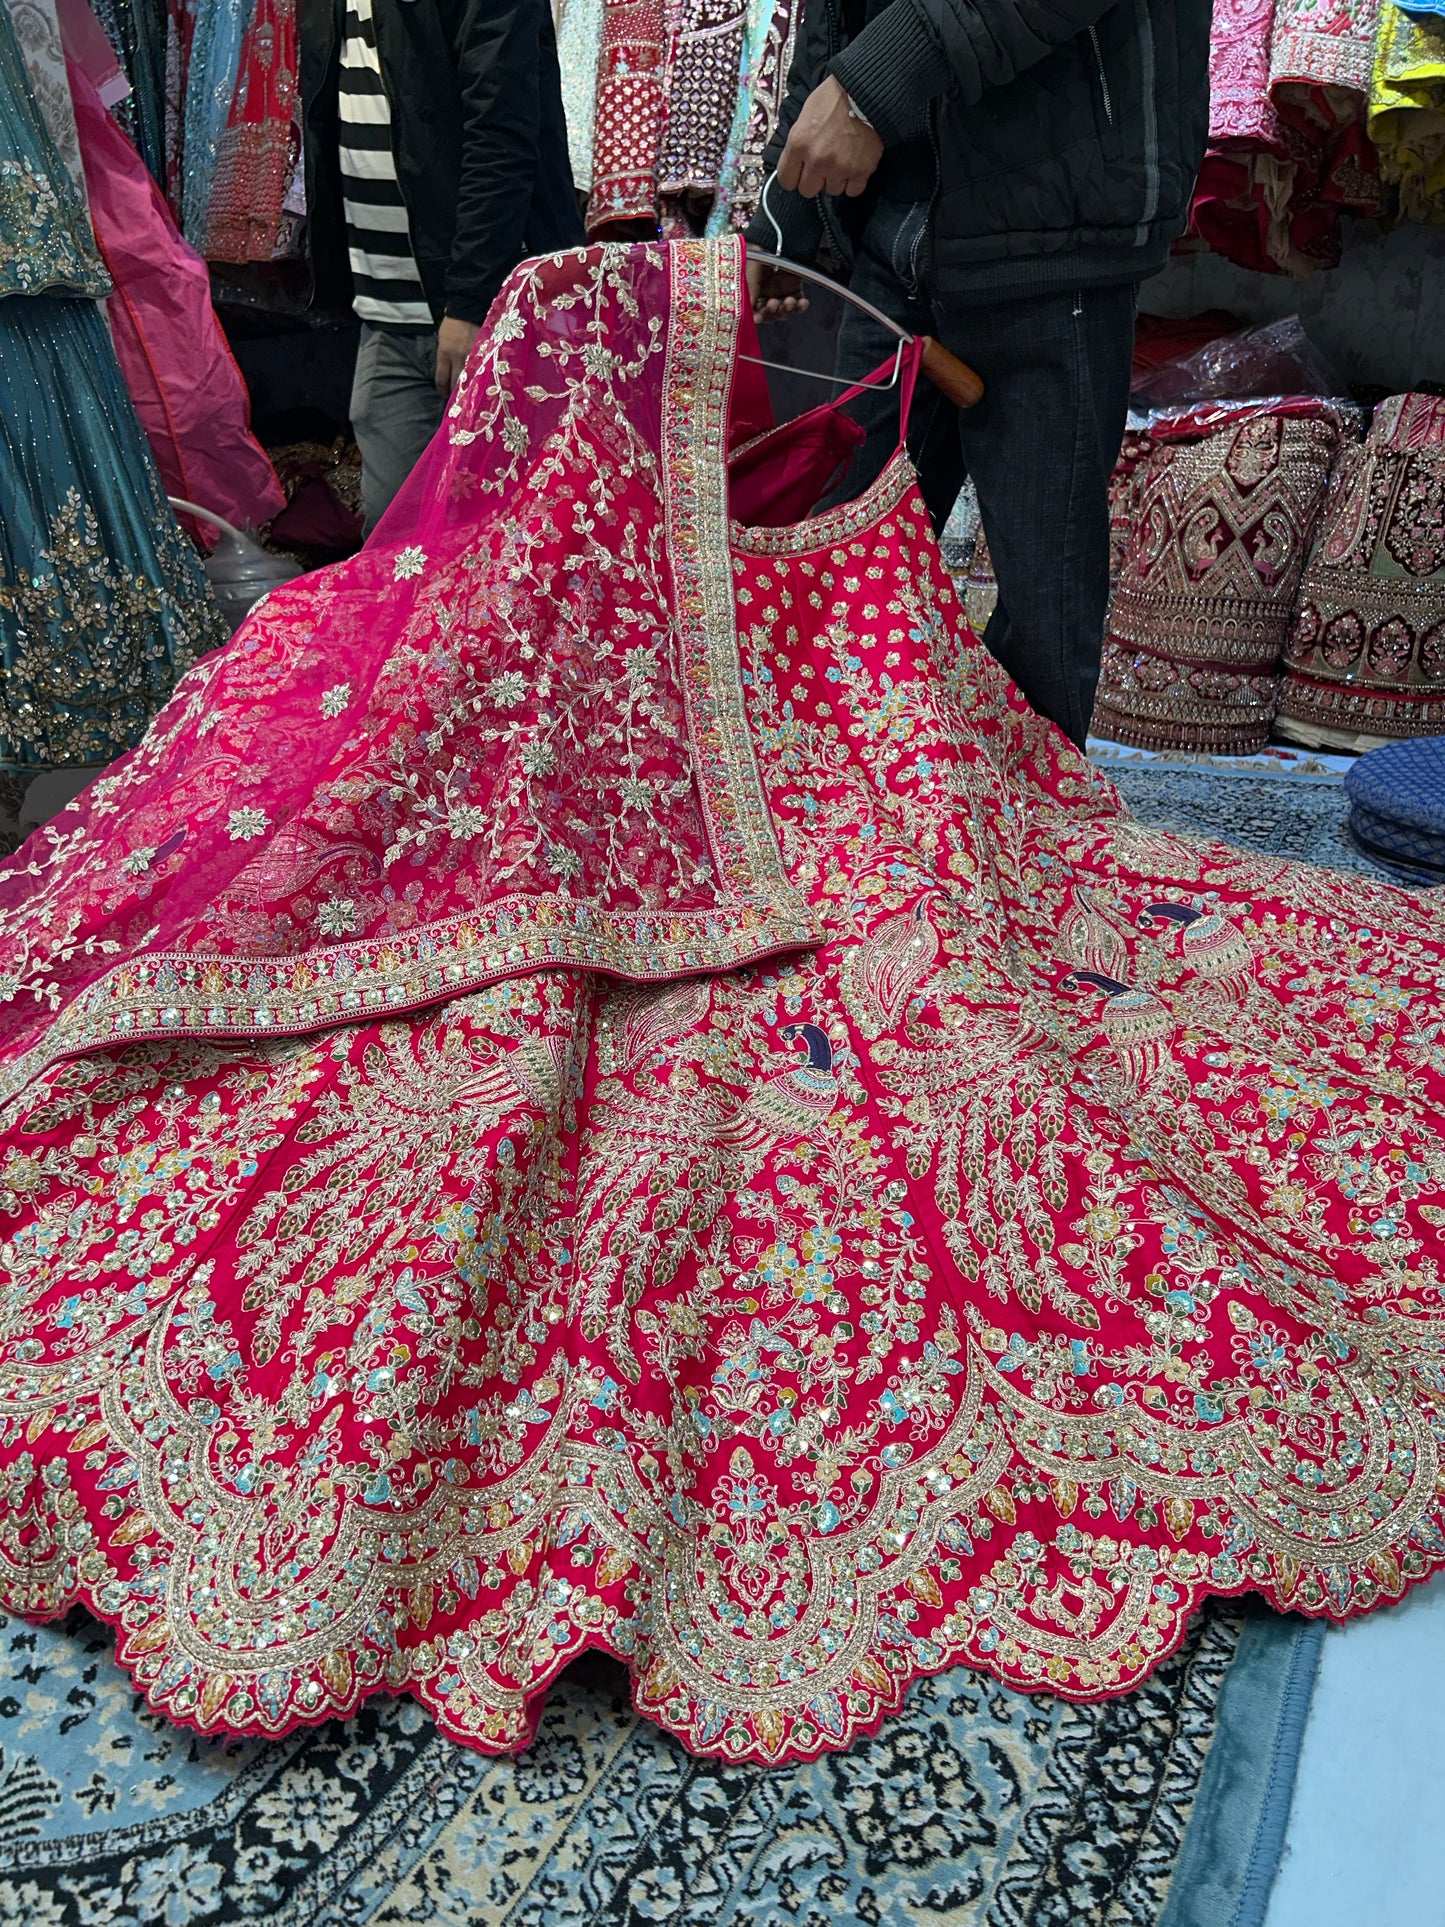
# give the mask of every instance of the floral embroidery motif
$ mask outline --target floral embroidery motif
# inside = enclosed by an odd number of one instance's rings
[[[273,591],[222,660],[186,682],[112,795],[107,782],[41,839],[23,889],[0,882],[0,973],[17,987],[7,1017],[24,1025],[40,1055],[11,1058],[11,1078],[24,1083],[54,1053],[151,1033],[301,1031],[359,1010],[416,1008],[515,968],[573,964],[644,978],[723,967],[811,940],[816,928],[784,870],[741,714],[727,551],[726,474],[696,451],[721,445],[737,307],[737,243],[597,249],[538,262],[514,275],[498,317],[464,375],[428,475],[420,539],[368,549],[318,580]],[[101,928],[128,915],[144,915],[152,943],[106,976]],[[114,891],[130,845],[169,854],[137,876],[128,912]],[[355,905],[355,924],[336,934],[319,917],[331,898]],[[262,826],[249,772],[263,757],[270,768]],[[631,418],[664,422],[649,444]],[[378,663],[377,634],[399,638]]]
[[[1306,551],[1343,433],[1339,411],[1328,404],[1287,404],[1276,413],[1242,404],[1222,411],[1204,411],[1206,427],[1184,418],[1135,450],[1115,486],[1114,525],[1128,530],[1120,550],[1097,702],[1099,733],[1145,747],[1208,746],[1232,755],[1262,748],[1274,715],[1286,636]]]
[[[1442,1564],[1443,922],[1436,901],[1145,831],[1055,731],[1030,713],[962,622],[916,490],[896,464],[859,513],[733,536],[727,627],[702,628],[720,589],[691,571],[726,506],[719,474],[693,483],[682,464],[716,442],[683,440],[711,340],[731,353],[726,255],[683,249],[669,358],[680,649],[696,667],[698,764],[726,769],[716,867],[768,852],[747,826],[754,779],[779,869],[812,918],[812,942],[722,971],[673,969],[641,984],[523,949],[508,967],[497,909],[415,926],[398,910],[388,948],[125,958],[111,977],[168,1036],[42,1063],[15,1092],[1,1144],[0,1593],[34,1617],[81,1597],[118,1626],[118,1651],[156,1708],[202,1728],[276,1734],[382,1689],[416,1691],[449,1733],[491,1750],[523,1744],[556,1671],[588,1645],[625,1658],[639,1707],[699,1751],[768,1762],[842,1746],[899,1703],[909,1680],[966,1659],[1015,1685],[1089,1699],[1138,1683],[1175,1647],[1203,1595],[1257,1590],[1280,1606],[1341,1617],[1389,1599]],[[375,714],[416,715],[420,676],[410,658]],[[463,608],[426,672],[441,677],[478,625]],[[221,674],[190,691],[188,716],[211,709]],[[149,874],[176,858],[144,823]]]
[[[264,809],[248,807],[230,812],[228,823],[228,834],[232,841],[247,840],[263,835],[269,826],[269,820]]]
[[[1364,447],[1347,450],[1336,470],[1329,501],[1303,578],[1288,647],[1279,713],[1295,721],[1391,736],[1436,734],[1445,724],[1445,406],[1439,398],[1424,394],[1394,396],[1379,409]]]

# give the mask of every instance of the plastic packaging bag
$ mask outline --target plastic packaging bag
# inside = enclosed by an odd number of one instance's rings
[[[1246,400],[1266,397],[1303,396],[1336,399],[1348,397],[1347,385],[1306,334],[1297,314],[1215,339],[1185,358],[1164,364],[1134,383],[1134,405],[1151,411],[1203,400]]]

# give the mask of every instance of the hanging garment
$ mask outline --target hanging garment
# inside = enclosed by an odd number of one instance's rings
[[[558,58],[572,178],[578,194],[586,197],[592,188],[593,160],[599,67],[603,27],[603,0],[560,0],[556,26]]]
[[[283,223],[283,203],[295,169],[300,146],[295,120],[298,57],[295,0],[254,0],[254,9],[242,48],[239,73],[228,124],[220,142],[202,253],[208,261],[232,263],[268,261],[275,257]]]
[[[117,1626],[117,1654],[157,1710],[210,1732],[280,1733],[384,1690],[417,1692],[451,1735],[491,1751],[525,1744],[549,1681],[589,1645],[624,1657],[639,1707],[697,1750],[770,1761],[844,1745],[898,1704],[910,1680],[964,1659],[1009,1681],[1088,1700],[1129,1688],[1175,1646],[1204,1594],[1257,1590],[1276,1605],[1342,1617],[1392,1598],[1445,1563],[1440,1476],[1445,916],[1437,900],[1143,830],[1056,730],[1031,713],[963,623],[903,453],[859,501],[790,524],[752,465],[753,523],[730,522],[726,459],[766,418],[737,245],[692,242],[551,256],[512,275],[430,452],[359,558],[274,593],[229,648],[194,672],[141,749],[0,878],[7,1291],[0,1305],[0,1599],[37,1618],[81,1600]]]
[[[89,183],[95,231],[115,288],[107,311],[122,374],[157,461],[167,494],[208,509],[242,528],[259,528],[285,506],[285,497],[267,457],[249,430],[249,396],[213,308],[207,265],[182,239],[154,180],[118,125],[105,111],[85,75],[72,68],[72,89]]]
[[[1282,720],[1357,738],[1384,739],[1445,733],[1445,401],[1423,393],[1395,396],[1379,408],[1364,447],[1345,450],[1300,588],[1279,707]]]
[[[1305,138],[1315,158],[1312,191],[1322,205],[1337,211],[1372,217],[1382,212],[1383,198],[1378,152],[1366,133],[1366,113],[1381,15],[1381,0],[1277,0],[1270,56],[1270,93],[1283,121]]]
[[[1113,525],[1127,530],[1113,592],[1094,720],[1097,735],[1135,746],[1248,753],[1264,746],[1275,711],[1284,646],[1300,575],[1343,433],[1340,411],[1327,402],[1209,405],[1194,414],[1156,425],[1115,501]]]
[[[13,33],[36,106],[77,195],[84,200],[85,185],[55,0],[5,0],[10,16]]]
[[[19,296],[0,300],[0,743],[0,768],[35,773],[62,765],[101,767],[135,744],[190,663],[224,637],[197,554],[176,524],[119,373],[106,324],[93,302]]]
[[[1211,144],[1247,143],[1269,151],[1279,147],[1282,141],[1278,112],[1270,95],[1270,47],[1277,0],[1220,0],[1214,10],[1210,47],[1210,112],[1209,135]]]
[[[743,230],[756,211],[764,180],[763,157],[781,112],[801,9],[790,0],[749,0],[745,24],[737,97],[721,163],[717,190],[706,231],[716,237]]]
[[[659,165],[659,193],[667,196],[713,195],[719,183],[727,141],[737,103],[749,0],[683,0],[673,32],[667,68],[667,95]]]
[[[1425,222],[1445,221],[1445,19],[1407,13],[1386,1],[1382,10],[1369,104],[1369,130],[1380,151],[1385,178],[1399,185],[1402,211],[1408,219]]]
[[[1282,112],[1298,107],[1337,118],[1342,114],[1354,114],[1369,90],[1381,0],[1275,0],[1273,25],[1269,43],[1269,78],[1271,95]],[[1349,99],[1334,103],[1313,99],[1334,89]]]
[[[1339,261],[1341,212],[1376,215],[1382,204],[1377,158],[1364,132],[1364,117],[1379,0],[1224,0],[1215,10],[1211,42],[1210,138],[1191,209],[1191,230],[1215,250],[1251,270],[1303,274]]]
[[[193,248],[203,251],[214,183],[237,84],[242,47],[254,0],[204,0],[204,4],[186,5],[189,40],[182,63],[183,83],[178,173],[172,172],[173,198],[178,199],[182,232]]]
[[[130,91],[113,101],[102,87],[102,97],[164,191],[166,184],[166,57],[167,11],[165,0],[60,0],[63,28],[66,12],[87,11],[97,20],[125,76]],[[77,46],[67,41],[67,53],[77,64],[86,65]]]
[[[34,773],[57,765],[102,765],[136,742],[182,671],[221,635],[199,560],[175,523],[120,378],[109,333],[93,298],[109,288],[82,203],[41,116],[6,8],[0,8],[0,748],[0,771]]]
[[[587,212],[587,234],[599,238],[614,230],[626,231],[639,223],[656,225],[658,210],[658,165],[664,106],[666,30],[662,0],[604,0],[602,41],[598,73],[591,192]]]
[[[194,31],[194,15],[190,0],[165,0],[165,81],[164,114],[165,157],[163,174],[157,177],[163,186],[167,201],[179,226],[182,221],[182,198],[184,186],[184,140],[189,60]]]
[[[48,293],[98,297],[108,292],[109,282],[98,255],[83,188],[75,179],[51,133],[43,108],[44,92],[32,80],[10,12],[0,7],[0,298]]]
[[[1308,147],[1281,118],[1269,91],[1269,53],[1277,0],[1219,0],[1211,32],[1209,145],[1200,169],[1191,210],[1191,231],[1217,252],[1254,271],[1305,271],[1327,248],[1334,217],[1317,209],[1305,214],[1295,205],[1301,166],[1309,171]]]

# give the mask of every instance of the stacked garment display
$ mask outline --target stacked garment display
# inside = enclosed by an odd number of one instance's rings
[[[1284,648],[1304,561],[1341,441],[1352,431],[1349,412],[1325,400],[1304,397],[1278,402],[1209,404],[1155,424],[1146,438],[1132,437],[1116,487],[1113,520],[1118,561],[1094,721],[1095,734],[1135,746],[1248,753],[1267,741],[1276,707]]]
[[[1303,273],[1339,260],[1341,211],[1374,215],[1381,206],[1378,166],[1363,126],[1375,49],[1379,0],[1221,0],[1215,11],[1211,50],[1210,146],[1199,176],[1192,218],[1193,231],[1212,248],[1251,270]]]
[[[0,7],[0,656],[0,769],[11,838],[23,789],[34,774],[60,766],[103,766],[135,743],[186,667],[223,635],[199,559],[175,521],[123,382],[98,300],[109,288],[77,186],[42,119],[7,8]]]
[[[1364,446],[1345,449],[1300,589],[1288,645],[1287,670],[1279,701],[1280,733],[1290,739],[1356,749],[1399,737],[1436,735],[1445,730],[1445,400],[1427,394],[1404,394],[1381,405]]]

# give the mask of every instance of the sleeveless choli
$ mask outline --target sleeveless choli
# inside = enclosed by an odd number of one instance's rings
[[[657,445],[676,566],[672,639],[686,711],[660,710],[644,780],[704,802],[653,822],[707,825],[712,901],[714,956],[626,953],[620,881],[597,893],[588,938],[613,950],[550,960],[519,909],[516,959],[436,943],[437,983],[416,989],[404,918],[384,965],[361,926],[263,970],[258,935],[213,911],[210,959],[146,962],[164,907],[121,899],[121,870],[54,836],[81,879],[105,876],[119,906],[85,920],[32,846],[28,884],[69,937],[118,947],[71,972],[57,1010],[18,1028],[0,1160],[5,1296],[0,1302],[0,1605],[39,1619],[79,1601],[118,1627],[117,1653],[156,1709],[203,1730],[275,1735],[389,1689],[414,1691],[455,1739],[498,1752],[527,1742],[549,1680],[587,1646],[624,1658],[639,1708],[697,1751],[770,1763],[844,1745],[896,1707],[912,1678],[966,1661],[1012,1684],[1087,1700],[1130,1689],[1175,1645],[1205,1595],[1257,1591],[1276,1606],[1340,1618],[1392,1599],[1445,1562],[1440,1466],[1445,1198],[1445,916],[1436,900],[1145,830],[1055,729],[1032,714],[965,626],[904,456],[859,501],[780,529],[712,520],[726,454],[721,414],[690,443],[668,438],[679,409],[758,403],[740,364],[736,245],[685,241],[668,250],[598,250],[519,273],[495,310],[436,460],[483,433],[486,358],[547,324],[549,273],[570,300],[621,275],[644,337],[658,314],[669,345]],[[360,570],[287,590],[225,654],[233,669],[198,670],[84,835],[123,840],[131,784],[146,877],[163,878],[157,794],[193,800],[162,749],[227,705],[283,708],[288,647],[318,699],[333,668],[314,659],[353,582],[374,587],[404,553],[381,529]],[[486,609],[447,592],[446,652],[418,653],[424,603],[407,604],[411,650],[369,711],[439,743],[472,723],[437,721],[435,681],[485,650],[510,578],[494,573]],[[247,1025],[228,985],[253,974],[265,999],[328,995],[346,958],[361,1003]],[[318,860],[316,803],[292,788],[289,876]],[[253,732],[247,809],[289,781]],[[539,687],[563,667],[532,609],[527,676]],[[765,807],[735,863],[718,840],[755,792]],[[641,599],[646,525],[614,540]],[[657,650],[618,673],[667,685],[671,655]],[[366,842],[359,762],[340,789]],[[576,495],[605,513],[603,459]],[[197,807],[185,832],[216,876]],[[411,844],[385,887],[405,902]],[[172,1017],[145,986],[170,969]],[[562,486],[545,457],[526,497]],[[482,719],[504,757],[506,705]],[[712,650],[705,685],[686,650]]]

